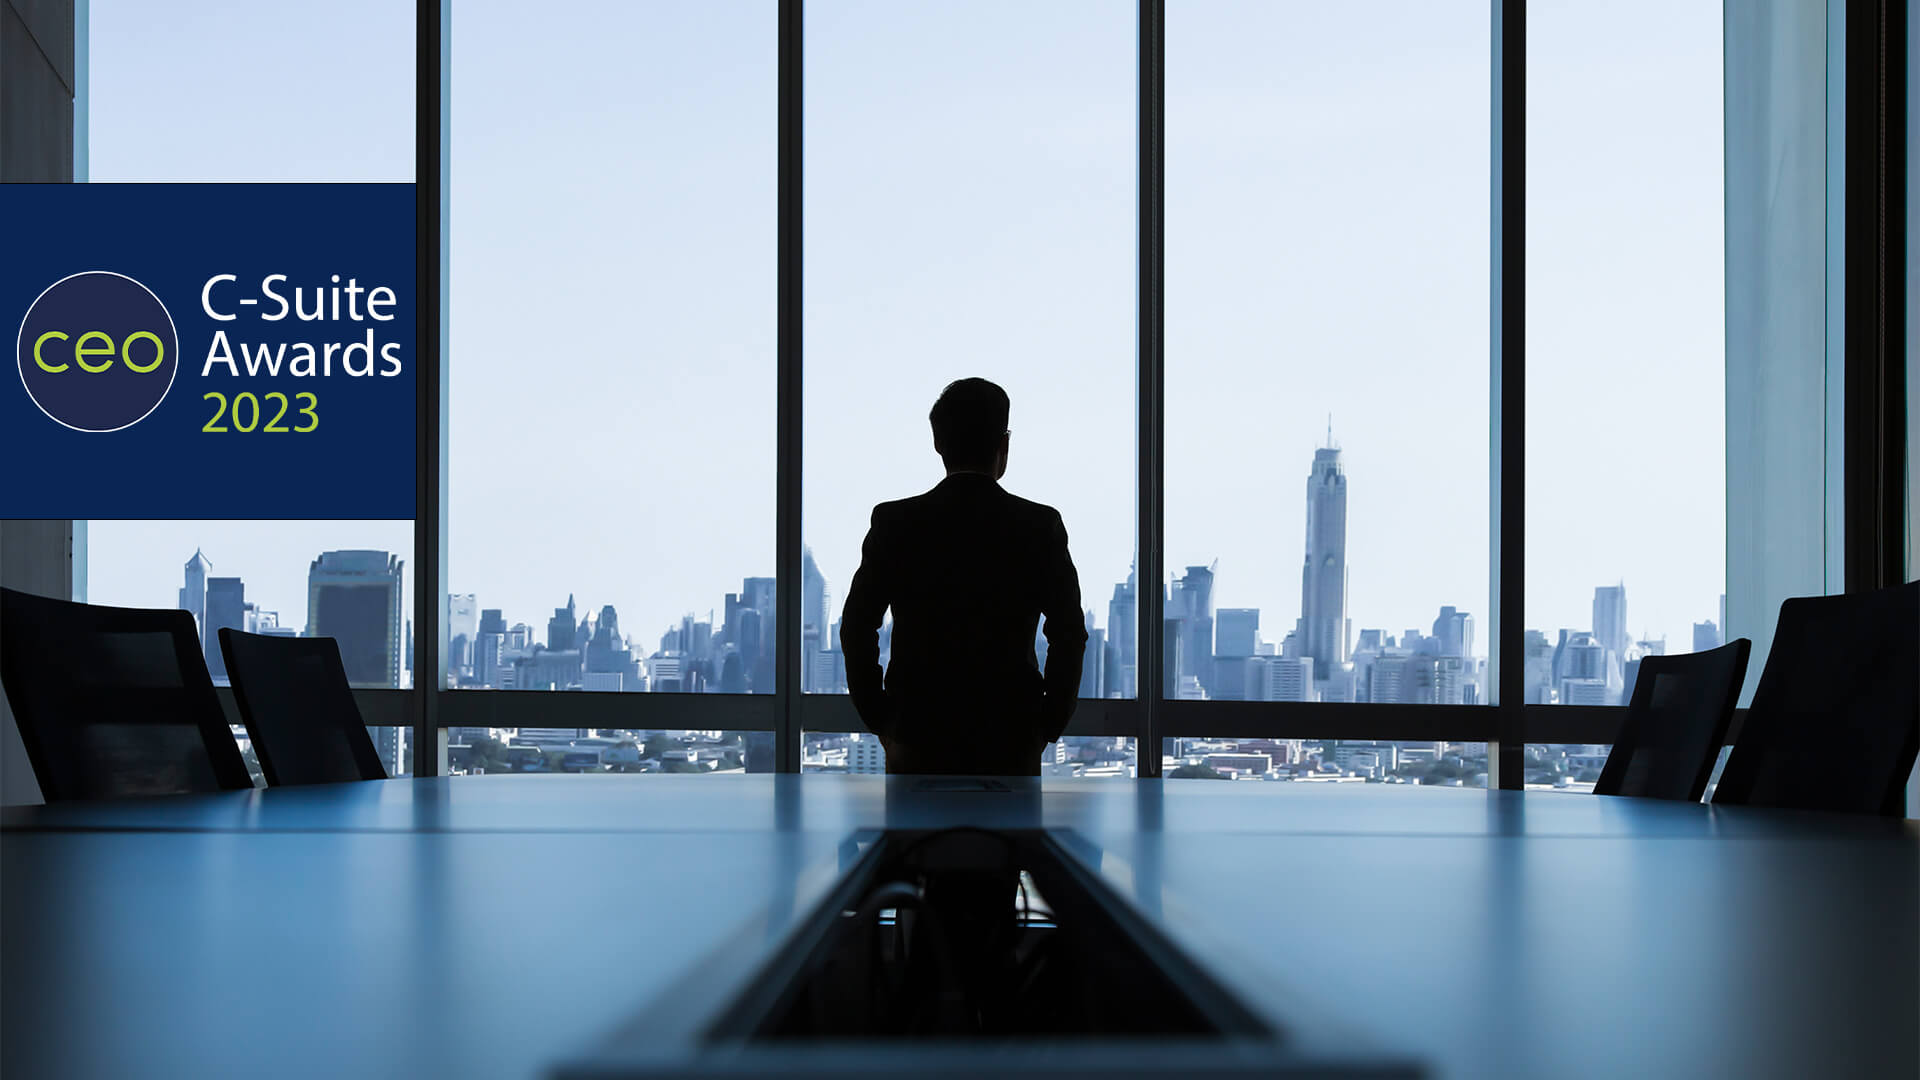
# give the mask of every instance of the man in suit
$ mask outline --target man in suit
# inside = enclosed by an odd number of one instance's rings
[[[1061,516],[1053,508],[1011,495],[997,483],[1008,467],[1010,399],[997,384],[971,377],[947,385],[930,412],[934,446],[945,464],[946,479],[922,495],[877,505],[843,609],[841,632],[849,688],[864,725],[883,740],[889,773],[1038,775],[1042,747],[1060,737],[1075,707],[1086,640],[1078,582]],[[894,612],[890,662],[883,679],[876,636],[888,607]],[[1034,646],[1037,622],[1044,615],[1048,652],[1045,673],[1040,671]]]

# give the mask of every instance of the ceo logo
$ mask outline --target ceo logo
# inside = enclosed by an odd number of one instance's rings
[[[167,396],[177,371],[178,336],[169,312],[157,296],[135,279],[105,270],[74,274],[51,285],[31,305],[21,325],[17,347],[17,366],[27,394],[47,417],[71,429],[87,432],[110,432],[129,427],[151,414]]]

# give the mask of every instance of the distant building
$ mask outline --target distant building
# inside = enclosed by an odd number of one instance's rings
[[[1331,433],[1328,446],[1316,450],[1307,484],[1306,549],[1303,568],[1301,625],[1303,653],[1312,658],[1315,680],[1326,680],[1332,666],[1347,661],[1348,581],[1345,554],[1346,540],[1347,490],[1340,449],[1331,445]]]
[[[1137,610],[1136,569],[1131,567],[1126,582],[1115,585],[1108,612],[1108,635],[1114,654],[1114,664],[1108,681],[1118,697],[1131,698],[1137,696]]]
[[[235,577],[215,577],[206,579],[204,618],[202,623],[203,649],[209,673],[217,683],[225,685],[228,679],[224,655],[219,644],[219,630],[225,628],[245,632],[247,628],[248,615],[242,579]]]
[[[1454,606],[1443,606],[1433,625],[1432,632],[1438,646],[1438,654],[1442,656],[1468,657],[1473,655],[1474,619],[1470,614],[1458,611]]]
[[[846,768],[849,773],[864,774],[883,774],[885,770],[885,756],[884,749],[878,737],[867,733],[853,733],[849,738],[846,753]]]
[[[447,599],[447,642],[446,665],[449,674],[455,681],[472,674],[479,623],[479,612],[476,594],[448,594]]]
[[[1311,657],[1274,657],[1265,663],[1266,677],[1265,693],[1262,700],[1277,701],[1310,701],[1313,696],[1313,677],[1314,663]]]
[[[207,636],[204,630],[205,603],[207,584],[207,574],[212,564],[197,548],[194,554],[184,565],[184,583],[178,593],[178,607],[192,614],[203,648]]]
[[[1240,658],[1258,655],[1259,633],[1259,608],[1221,608],[1216,612],[1215,633],[1215,656],[1223,658]]]
[[[400,687],[402,670],[404,621],[403,560],[386,552],[370,550],[342,550],[323,553],[310,564],[306,637],[327,636],[336,639],[349,682],[357,687]]]
[[[1627,604],[1624,583],[1613,586],[1596,587],[1592,607],[1594,639],[1615,658],[1615,663],[1624,663],[1630,643],[1630,636],[1627,627]]]
[[[1692,651],[1701,652],[1717,648],[1723,643],[1719,629],[1714,621],[1694,622],[1692,634]]]

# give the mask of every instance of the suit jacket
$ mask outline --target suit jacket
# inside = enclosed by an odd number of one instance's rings
[[[840,632],[850,692],[864,724],[884,741],[889,773],[1037,775],[1041,748],[1061,736],[1076,705],[1087,635],[1064,524],[1055,509],[1014,496],[984,473],[955,473],[925,494],[876,506],[844,607]],[[882,678],[877,634],[887,608],[893,611],[890,663]],[[1036,625],[1044,615],[1048,653],[1045,673],[1040,672],[1035,649]]]

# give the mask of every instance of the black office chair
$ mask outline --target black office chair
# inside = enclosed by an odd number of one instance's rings
[[[1690,654],[1642,657],[1634,690],[1621,730],[1594,789],[1596,794],[1634,796],[1699,802],[1729,727],[1746,672],[1751,642],[1743,637],[1718,648]]]
[[[1714,803],[1903,816],[1906,783],[1920,751],[1920,675],[1915,672],[1920,653],[1920,581],[1869,593],[1787,599],[1782,606],[1773,643],[1745,721],[1715,791]]]
[[[384,779],[388,778],[354,701],[336,641],[328,637],[304,638],[263,636],[221,628],[218,637],[236,700],[262,772],[270,786]]]
[[[250,789],[253,785],[206,668],[194,619],[189,612],[90,606],[0,588],[0,677],[44,799],[56,801]]]

